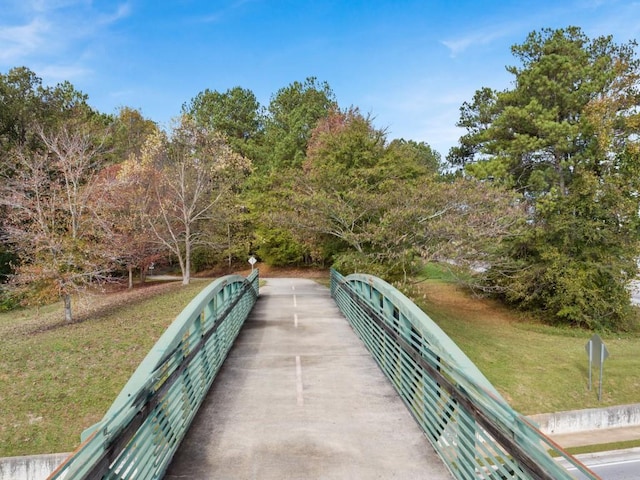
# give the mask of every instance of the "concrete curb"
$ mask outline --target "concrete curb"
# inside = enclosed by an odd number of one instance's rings
[[[588,467],[603,461],[607,463],[617,463],[619,462],[624,463],[635,459],[640,458],[640,448],[631,448],[633,449],[615,450],[604,452],[592,453],[576,455],[577,459]],[[564,458],[557,458],[557,462],[565,468],[570,468],[571,464]]]
[[[578,410],[535,415],[528,416],[537,424],[542,432],[549,435],[554,434],[565,434],[615,428],[640,426],[640,404],[631,404],[608,407]]]
[[[69,453],[58,453],[56,454],[48,454],[0,458],[0,480],[45,480],[69,455]]]

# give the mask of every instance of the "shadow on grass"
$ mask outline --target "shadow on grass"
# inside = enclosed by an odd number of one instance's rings
[[[21,310],[25,313],[32,311],[33,313],[27,315],[25,320],[16,324],[12,330],[14,334],[25,336],[37,335],[57,330],[71,327],[91,321],[100,321],[128,307],[181,286],[180,279],[173,278],[165,280],[136,285],[133,289],[121,289],[105,293],[92,293],[86,294],[81,297],[74,297],[75,305],[73,318],[70,322],[65,320],[62,305],[41,316],[41,308],[36,308]]]

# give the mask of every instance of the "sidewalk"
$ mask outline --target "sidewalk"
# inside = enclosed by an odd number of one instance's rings
[[[623,427],[593,430],[578,432],[559,434],[552,434],[548,436],[564,448],[593,445],[599,445],[634,440],[640,440],[640,425]]]
[[[450,480],[451,475],[365,347],[341,315],[327,288],[313,281],[297,278],[267,278],[258,300],[166,474],[165,479],[202,479],[221,478],[275,480],[322,479],[345,479]]]

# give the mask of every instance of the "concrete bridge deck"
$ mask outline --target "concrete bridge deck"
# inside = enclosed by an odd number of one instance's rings
[[[392,387],[333,302],[328,289],[311,280],[267,278],[259,299],[247,321],[166,474],[166,479],[431,479],[451,479],[450,474]]]

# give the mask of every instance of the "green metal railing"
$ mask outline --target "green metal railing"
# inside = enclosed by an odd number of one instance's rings
[[[101,421],[83,433],[81,445],[48,479],[153,479],[162,477],[239,332],[258,297],[258,273],[256,269],[248,278],[232,275],[217,279],[196,296],[169,327],[139,366]]]
[[[377,277],[356,274],[345,277],[332,270],[331,281],[332,295],[339,307],[392,383],[436,450],[455,478],[463,480],[478,479],[535,479],[558,480],[575,478],[551,456],[563,457],[588,479],[599,479],[596,475],[542,433],[525,417],[512,409],[480,371],[443,331],[423,312],[400,292],[390,285]]]

